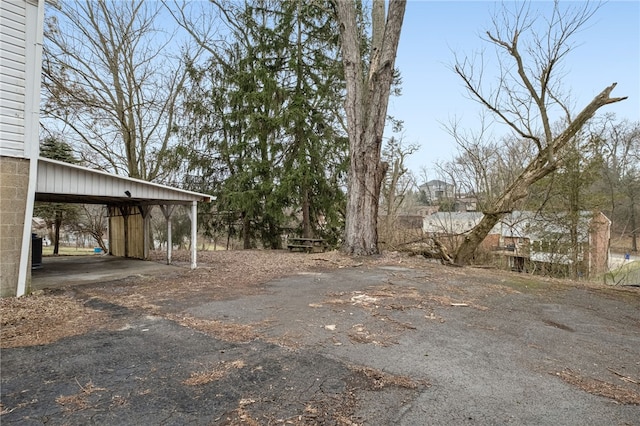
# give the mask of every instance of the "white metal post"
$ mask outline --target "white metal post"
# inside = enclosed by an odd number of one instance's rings
[[[168,265],[172,263],[172,226],[171,217],[173,210],[174,206],[170,205],[165,206],[161,205],[160,207],[162,211],[166,221],[167,231],[167,244],[166,261]]]
[[[41,71],[44,16],[44,2],[38,2],[35,7],[27,3],[26,18],[26,32],[25,36],[26,50],[26,68],[24,84],[25,92],[25,118],[24,122],[25,152],[25,157],[29,159],[29,167],[28,182],[21,249],[16,290],[16,297],[24,296],[27,292],[27,282],[30,277],[31,266],[29,262],[32,239],[31,231],[36,188],[39,151],[39,136],[38,132],[40,97]],[[35,23],[35,28],[31,26]]]
[[[197,201],[193,201],[191,209],[191,269],[196,269],[197,265],[196,257],[197,251]]]
[[[142,206],[140,210],[142,214],[143,220],[143,258],[148,261],[149,258],[149,254],[150,222],[151,212],[152,206]]]

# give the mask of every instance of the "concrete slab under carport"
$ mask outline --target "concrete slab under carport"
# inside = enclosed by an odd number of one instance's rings
[[[42,258],[42,267],[32,270],[32,280],[31,287],[33,292],[47,288],[58,288],[66,286],[111,281],[126,278],[132,276],[151,276],[164,275],[187,270],[179,266],[163,264],[158,262],[106,255],[85,256],[47,256]]]

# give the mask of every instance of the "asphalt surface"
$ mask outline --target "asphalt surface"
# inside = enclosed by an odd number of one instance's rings
[[[561,377],[577,377],[583,383],[640,393],[640,346],[640,296],[635,292],[542,284],[533,281],[494,279],[467,272],[440,276],[439,269],[380,268],[349,268],[306,273],[270,282],[260,294],[221,301],[203,299],[189,306],[167,303],[167,309],[180,307],[181,314],[190,318],[244,325],[261,324],[260,337],[245,343],[226,341],[181,325],[165,317],[119,306],[96,298],[85,298],[88,305],[108,312],[123,324],[117,331],[98,330],[47,345],[1,350],[3,424],[36,425],[185,425],[245,424],[486,425],[640,425],[640,406],[589,392]],[[189,383],[199,372],[223,372],[213,380]],[[90,294],[90,287],[78,287],[79,293]],[[114,287],[132,282],[113,281]]]
[[[138,277],[152,274],[173,273],[184,270],[183,267],[142,260],[105,255],[88,255],[84,256],[44,256],[41,267],[32,270],[32,290],[37,291],[46,288],[57,288],[72,285],[111,281],[131,277]]]

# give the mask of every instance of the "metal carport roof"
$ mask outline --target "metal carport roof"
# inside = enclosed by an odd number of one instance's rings
[[[128,177],[122,176],[50,159],[39,157],[38,166],[35,201],[93,204],[166,205],[176,204],[188,205],[194,202],[210,202],[212,198],[210,195],[193,192]]]

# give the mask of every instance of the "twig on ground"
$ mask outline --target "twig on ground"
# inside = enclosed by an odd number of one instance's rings
[[[624,375],[610,368],[607,368],[608,370],[617,376],[619,376],[621,380],[627,382],[636,384],[640,385],[640,381],[635,380],[630,377]]]

